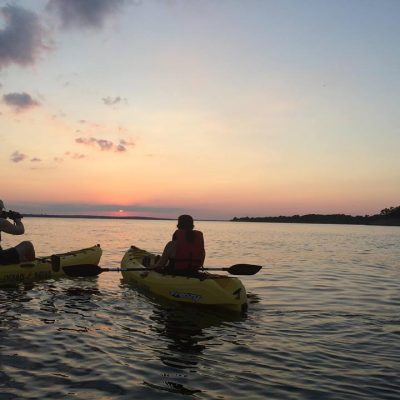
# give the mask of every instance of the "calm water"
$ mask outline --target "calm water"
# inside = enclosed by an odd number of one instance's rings
[[[227,266],[241,262],[265,265],[259,274],[241,279],[249,292],[250,302],[248,314],[242,318],[208,310],[155,302],[121,282],[119,273],[111,272],[92,278],[40,282],[28,287],[0,290],[0,399],[173,399],[180,398],[217,399],[400,399],[400,228],[390,227],[199,222],[196,227],[203,230],[206,241],[208,266]],[[117,267],[124,252],[131,244],[159,253],[176,225],[170,221],[139,221],[36,219],[25,219],[27,230],[25,237],[35,243],[39,256],[76,249],[100,243],[104,251],[101,266]],[[4,236],[4,246],[12,245],[22,238]]]

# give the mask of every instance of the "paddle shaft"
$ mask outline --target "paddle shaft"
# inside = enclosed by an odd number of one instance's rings
[[[119,272],[138,271],[148,272],[157,270],[154,268],[146,268],[142,267],[134,268],[105,268],[99,267],[99,274],[105,272]],[[227,271],[230,269],[228,268],[205,268],[201,270],[198,272],[205,271]]]
[[[84,266],[74,265],[72,266],[67,266],[63,267],[64,272],[69,276],[81,277],[90,276],[96,276],[104,272],[114,272],[137,271],[149,272],[155,270],[155,268],[146,268],[142,267],[134,268],[103,268],[96,265],[86,265]],[[257,265],[245,264],[235,264],[228,268],[205,268],[200,271],[206,271],[210,270],[217,271],[226,271],[231,274],[236,275],[253,275],[257,273],[262,267]]]
[[[226,271],[230,273],[237,274],[243,274],[245,275],[249,273],[254,274],[259,271],[262,267],[257,265],[247,264],[236,264],[229,267],[209,267],[200,269],[199,272],[204,271]],[[158,268],[152,268],[138,267],[136,268],[101,268],[102,272],[110,272],[115,271],[119,272],[128,271],[153,271]]]
[[[101,272],[99,273],[108,272],[116,272],[137,271],[154,271],[157,269],[155,268],[147,268],[143,267],[133,268],[105,268],[99,267]],[[204,268],[199,270],[199,272],[204,271],[228,271],[229,273],[230,268],[223,268],[211,267],[209,268]]]

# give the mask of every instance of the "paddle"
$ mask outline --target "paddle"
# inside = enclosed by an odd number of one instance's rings
[[[142,268],[144,267],[136,268],[103,268],[96,265],[90,264],[84,265],[76,265],[66,266],[62,267],[65,274],[71,277],[85,277],[96,276],[104,272],[111,272],[134,271],[151,271],[155,268]],[[257,273],[263,266],[248,264],[235,264],[230,267],[222,268],[204,268],[204,271],[226,271],[231,274],[236,275],[253,275]]]

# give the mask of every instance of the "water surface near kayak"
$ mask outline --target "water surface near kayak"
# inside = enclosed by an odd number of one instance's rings
[[[212,222],[197,222],[197,226],[205,235],[208,266],[229,266],[236,263],[254,263],[266,266],[256,275],[242,278],[250,297],[249,312],[242,317],[223,312],[155,301],[121,282],[119,273],[108,272],[95,278],[52,280],[9,289],[0,289],[0,399],[166,399],[187,398],[210,399],[398,399],[400,388],[400,247],[400,227],[386,227]],[[132,244],[159,253],[175,228],[174,221],[138,221],[26,218],[26,239],[34,242],[39,256],[101,244],[104,251],[101,263],[103,267],[117,267],[125,250]],[[3,247],[17,243],[21,238],[3,235]]]

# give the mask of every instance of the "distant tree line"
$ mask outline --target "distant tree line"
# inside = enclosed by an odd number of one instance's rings
[[[370,215],[360,216],[354,216],[343,214],[327,214],[329,215],[314,214],[286,216],[268,217],[235,217],[230,221],[237,222],[264,222],[287,223],[305,223],[328,224],[346,224],[369,225],[387,225],[400,226],[400,206],[396,207],[392,207],[381,210],[380,214],[369,216]]]

